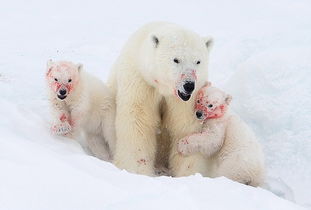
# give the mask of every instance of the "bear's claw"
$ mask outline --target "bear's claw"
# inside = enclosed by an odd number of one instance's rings
[[[68,122],[63,122],[65,123],[62,123],[52,126],[52,129],[51,129],[54,134],[59,135],[65,135],[70,133],[71,131],[71,127]]]

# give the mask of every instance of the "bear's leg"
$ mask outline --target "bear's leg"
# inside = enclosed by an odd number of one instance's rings
[[[115,107],[112,107],[112,108],[106,111],[103,118],[102,128],[103,132],[103,136],[105,140],[109,147],[110,155],[111,153],[111,158],[113,159],[115,152],[116,142],[116,138],[115,119],[116,116]]]
[[[222,123],[216,123],[212,125],[210,125],[208,129],[202,132],[195,133],[191,135],[185,137],[178,141],[178,151],[183,155],[188,155],[193,154],[197,152],[199,152],[207,158],[211,157],[212,156],[220,150],[223,144],[225,136],[225,128],[224,123],[220,122]]]
[[[151,96],[142,95],[144,96],[140,98],[141,94],[139,96],[135,95],[130,98],[125,95],[119,97],[117,96],[116,125],[116,136],[117,136],[115,157],[114,158],[114,162],[117,167],[128,170],[130,172],[152,176],[154,176],[154,167],[156,147],[156,131],[159,120],[159,115],[157,111],[158,102],[156,100],[152,100]],[[138,92],[143,93],[143,90]]]
[[[51,101],[52,101],[52,115],[54,119],[53,120],[51,130],[53,134],[67,136],[72,132],[72,128],[70,124],[70,115],[64,102],[58,101],[56,101],[58,100],[53,98]]]
[[[260,164],[255,160],[247,160],[247,157],[245,157],[245,154],[233,154],[235,153],[222,157],[218,157],[219,159],[217,160],[218,166],[213,174],[213,178],[214,177],[224,176],[232,180],[248,185],[255,186],[255,187],[260,186],[263,182],[263,170]],[[240,153],[237,150],[236,153]]]
[[[193,154],[189,156],[184,156],[177,152],[177,143],[175,142],[176,143],[172,145],[172,149],[171,151],[169,164],[170,172],[173,176],[177,177],[186,176],[192,175],[196,173],[199,173],[203,176],[207,176],[209,171],[208,164],[209,166],[208,161],[202,154],[198,153]]]
[[[117,140],[116,145],[116,150],[114,158],[114,162],[119,168],[128,170],[130,172],[142,174],[152,176],[154,175],[154,163],[156,147],[156,138],[155,133],[147,122],[141,119],[138,115],[134,116],[130,114],[128,115],[121,109],[117,110],[116,125],[118,126],[116,129]]]
[[[94,156],[102,160],[107,161],[111,161],[110,155],[107,143],[104,140],[103,136],[91,133],[86,133],[86,138],[89,150],[93,153]]]

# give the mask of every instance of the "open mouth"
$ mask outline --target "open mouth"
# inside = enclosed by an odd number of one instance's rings
[[[192,94],[189,94],[183,93],[178,90],[178,96],[184,101],[188,101],[190,99],[191,95]]]
[[[57,95],[58,98],[62,100],[66,98],[68,96],[64,95]]]

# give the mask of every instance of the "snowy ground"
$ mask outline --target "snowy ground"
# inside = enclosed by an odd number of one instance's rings
[[[32,1],[6,1],[1,3],[0,12],[0,186],[0,209],[145,209],[244,209],[248,210],[253,209],[300,209],[299,204],[311,209],[311,81],[309,73],[311,69],[311,4],[309,0],[241,1],[164,1],[98,1]],[[204,178],[199,175],[175,179],[167,177],[152,178],[131,174],[119,170],[112,165],[87,155],[78,143],[64,138],[51,137],[48,130],[49,114],[45,91],[44,74],[46,62],[49,58],[70,60],[83,63],[88,71],[105,80],[111,66],[128,36],[143,24],[154,20],[163,20],[177,23],[205,35],[211,35],[216,39],[210,60],[210,80],[216,85],[223,88],[234,96],[234,109],[252,126],[259,137],[264,148],[269,176],[282,179],[294,192],[295,200],[298,205],[280,198],[265,190],[248,187],[223,178],[214,179]]]

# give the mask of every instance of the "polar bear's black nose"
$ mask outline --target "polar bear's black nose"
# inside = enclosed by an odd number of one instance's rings
[[[66,90],[64,89],[62,89],[59,91],[60,95],[64,96],[66,94]]]
[[[195,83],[190,81],[187,81],[183,86],[183,87],[186,92],[186,93],[191,94],[195,88]]]
[[[202,118],[203,114],[201,111],[197,111],[196,114],[197,118],[200,119]]]

